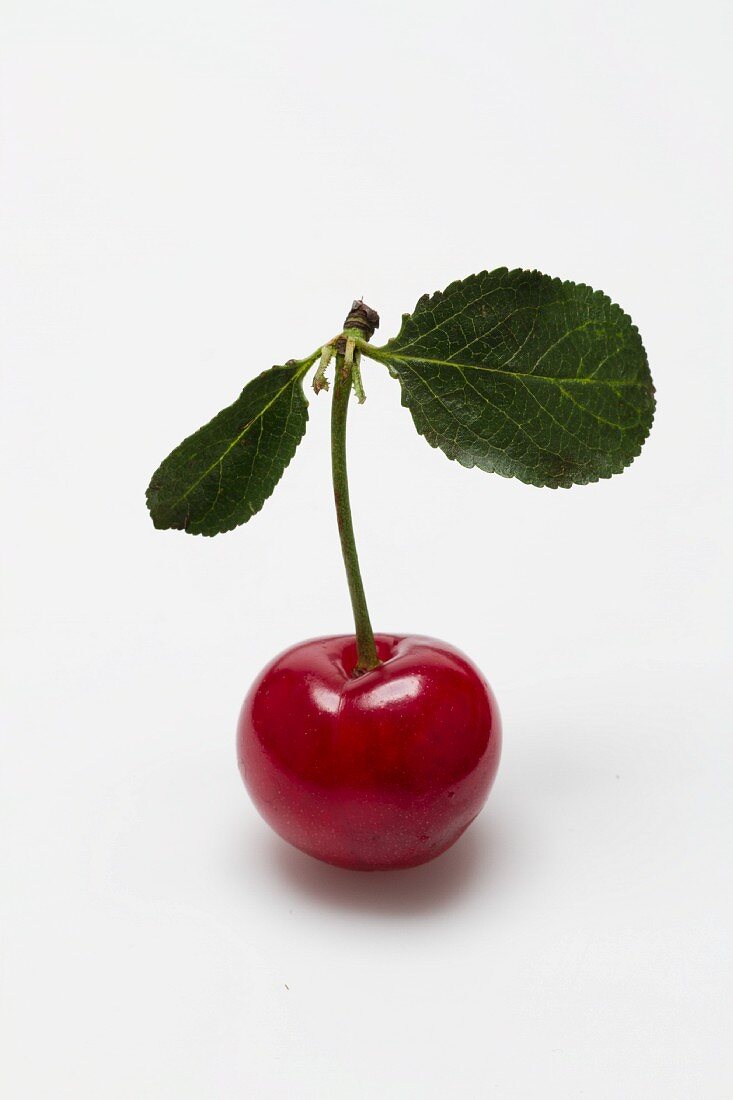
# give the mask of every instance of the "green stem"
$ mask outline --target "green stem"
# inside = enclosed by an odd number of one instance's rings
[[[348,407],[352,386],[353,363],[346,363],[343,352],[337,352],[331,414],[332,475],[336,510],[342,553],[347,577],[355,624],[357,655],[356,671],[361,672],[376,668],[379,664],[374,636],[371,624],[359,565],[350,506],[346,456],[346,430]]]

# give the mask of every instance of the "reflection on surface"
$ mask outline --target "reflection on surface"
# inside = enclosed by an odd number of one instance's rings
[[[378,707],[397,702],[403,699],[417,698],[421,694],[422,682],[419,675],[405,675],[393,680],[386,680],[372,688],[369,694],[369,702],[372,707]]]
[[[340,697],[339,693],[333,690],[326,685],[317,681],[313,681],[310,685],[310,694],[315,703],[321,710],[333,715],[337,714],[340,702]]]

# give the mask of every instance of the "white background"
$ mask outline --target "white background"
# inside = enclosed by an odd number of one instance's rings
[[[731,154],[723,104],[730,87],[730,5],[725,2],[372,3],[155,0],[4,0],[2,8],[2,397],[4,613],[2,764],[2,1081],[11,1100],[139,1100],[545,1098],[722,1100],[733,1093],[729,1047],[731,751],[729,534]],[[380,310],[385,340],[419,296],[478,269],[527,265],[605,289],[640,325],[658,388],[658,418],[644,453],[623,477],[571,491],[541,491],[453,465],[416,435],[394,381],[366,365],[367,405],[351,414],[351,463],[357,532],[376,627],[433,634],[462,646],[490,677],[504,713],[506,748],[495,790],[480,820],[450,854],[414,872],[365,876],[320,866],[279,843],[249,805],[235,766],[233,736],[240,701],[255,672],[280,648],[308,636],[349,630],[349,609],[330,505],[327,396],[311,401],[309,432],[273,498],[249,526],[212,541],[152,529],[142,494],[159,459],[270,364],[305,355],[337,331],[354,295]]]

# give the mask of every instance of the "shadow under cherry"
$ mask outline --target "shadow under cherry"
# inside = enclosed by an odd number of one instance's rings
[[[450,849],[430,862],[414,868],[400,870],[363,872],[343,869],[326,864],[302,853],[274,836],[266,836],[267,857],[276,873],[295,891],[325,906],[395,917],[420,915],[456,904],[500,872],[504,847],[490,822],[473,824]]]

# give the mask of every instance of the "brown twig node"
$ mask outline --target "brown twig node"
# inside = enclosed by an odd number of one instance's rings
[[[366,304],[361,300],[354,300],[350,311],[344,323],[344,329],[356,329],[362,332],[366,340],[370,340],[374,332],[379,326],[379,316],[377,312]]]

